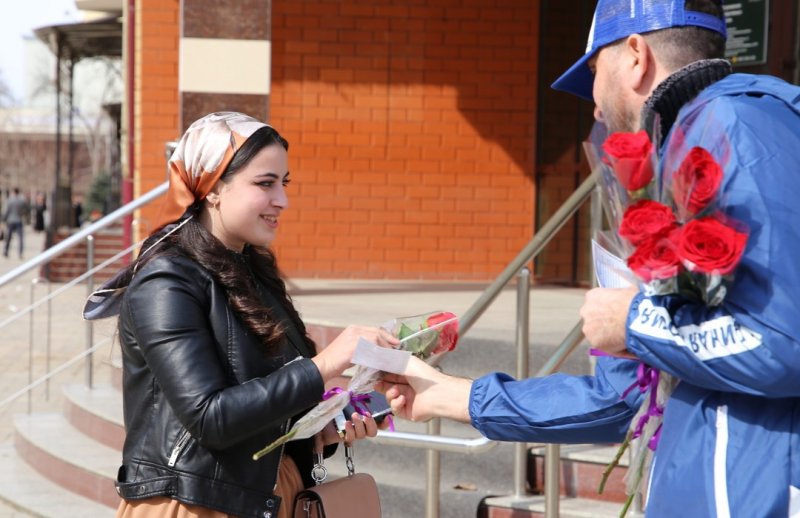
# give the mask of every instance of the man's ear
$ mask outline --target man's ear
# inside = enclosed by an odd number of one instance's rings
[[[628,60],[629,65],[626,69],[628,74],[629,86],[634,90],[640,90],[647,81],[648,75],[653,72],[654,63],[651,49],[642,35],[638,34],[633,34],[628,36],[623,44],[624,48],[623,52]]]

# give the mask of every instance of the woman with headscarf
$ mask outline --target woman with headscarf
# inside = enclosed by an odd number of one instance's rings
[[[207,115],[188,127],[170,160],[170,183],[161,226],[146,240],[138,260],[90,298],[84,311],[87,319],[119,314],[119,333],[123,356],[123,387],[126,436],[116,489],[122,498],[117,517],[155,517],[290,516],[295,491],[313,484],[310,475],[313,462],[312,439],[294,441],[255,462],[251,455],[286,432],[297,417],[322,399],[325,384],[348,367],[358,336],[388,347],[397,342],[385,330],[351,326],[325,348],[317,351],[285,289],[272,254],[267,248],[276,236],[282,211],[288,207],[288,143],[272,128],[244,114],[226,112]],[[354,414],[344,433],[346,442],[377,434],[377,425],[371,417],[359,418]],[[323,443],[332,444],[340,439],[333,428],[323,432]]]

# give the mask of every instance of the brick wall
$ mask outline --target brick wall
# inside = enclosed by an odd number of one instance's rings
[[[136,4],[135,23],[136,47],[135,51],[134,114],[134,179],[134,197],[143,194],[166,181],[165,143],[180,137],[180,107],[178,91],[179,0],[138,0]],[[157,201],[139,212],[138,239],[152,231],[157,218],[160,205]]]
[[[276,246],[282,268],[292,276],[452,279],[488,279],[499,273],[533,234],[535,117],[537,81],[538,7],[527,0],[420,0],[414,1],[274,0],[272,6],[272,76],[269,120],[290,142],[290,166],[294,177],[290,202]]]

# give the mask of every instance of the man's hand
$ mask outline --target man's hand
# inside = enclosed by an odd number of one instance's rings
[[[468,407],[472,381],[447,375],[440,372],[417,358],[412,357],[403,376],[386,375],[376,388],[384,393],[396,416],[413,421],[426,421],[434,417],[443,417],[465,422],[470,422]]]
[[[595,288],[587,292],[584,303],[580,310],[580,315],[583,320],[583,333],[590,344],[595,348],[612,355],[630,358],[634,356],[627,351],[625,342],[627,317],[632,299],[639,291],[635,288]]]

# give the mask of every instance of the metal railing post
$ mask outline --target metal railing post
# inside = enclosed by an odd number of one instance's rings
[[[559,518],[560,488],[560,445],[556,444],[548,444],[545,448],[545,518]]]
[[[425,518],[439,518],[440,497],[439,493],[440,485],[440,451],[433,449],[428,449],[426,454],[427,460],[427,478]],[[427,425],[427,434],[439,436],[441,432],[441,421],[438,417],[429,421]]]
[[[28,347],[28,385],[30,386],[33,381],[33,370],[34,326],[34,312],[32,309],[29,313]],[[35,286],[37,282],[37,279],[32,279],[29,292],[29,301],[30,305],[33,305],[35,294]],[[27,408],[28,414],[32,414],[32,396],[31,391],[28,391],[27,396]]]
[[[46,374],[47,378],[45,386],[45,393],[46,401],[49,401],[50,397],[50,385],[51,357],[52,311],[51,295],[52,289],[52,285],[48,279],[44,278],[40,280],[47,282],[47,315],[46,338],[46,355],[45,359],[46,365]]]
[[[90,235],[86,237],[87,249],[87,270],[90,271],[94,268],[94,236]],[[93,354],[88,354],[85,359],[86,379],[86,384],[88,388],[92,388],[93,384]],[[91,349],[93,342],[93,320],[86,320],[86,349]],[[94,281],[93,283],[94,274],[92,273],[86,278],[87,299],[94,290]]]
[[[516,378],[521,380],[528,377],[529,371],[529,313],[530,291],[530,272],[527,267],[523,267],[517,276],[517,317],[516,329],[517,363]],[[527,443],[519,442],[514,445],[514,496],[520,498],[526,495],[527,452],[528,448]]]

